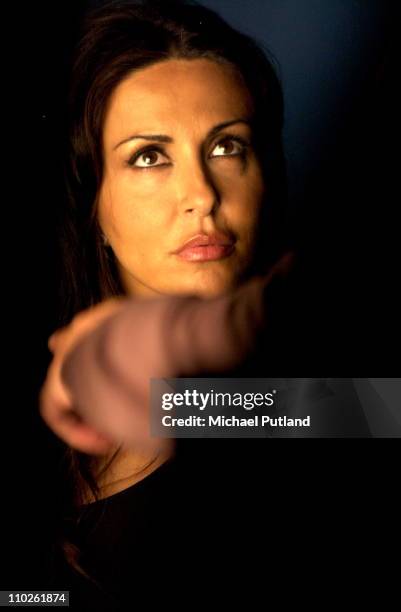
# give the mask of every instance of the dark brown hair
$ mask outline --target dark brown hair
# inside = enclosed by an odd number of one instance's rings
[[[262,208],[261,228],[253,266],[249,274],[266,270],[285,247],[283,240],[287,197],[284,155],[282,146],[283,104],[281,87],[271,55],[250,37],[232,28],[215,12],[191,1],[169,0],[110,2],[87,13],[83,20],[72,62],[69,87],[67,148],[65,158],[66,197],[60,214],[61,266],[60,325],[67,324],[76,313],[111,296],[124,293],[118,276],[113,252],[104,246],[97,218],[97,197],[102,179],[102,132],[106,106],[113,89],[131,72],[170,58],[207,58],[232,65],[240,72],[253,98],[256,146],[268,189],[267,201]],[[98,491],[92,468],[93,458],[68,448],[67,459],[73,500],[76,506],[82,504],[82,487],[90,488],[96,499]],[[76,550],[65,542],[64,551]],[[68,559],[74,564],[74,553]]]

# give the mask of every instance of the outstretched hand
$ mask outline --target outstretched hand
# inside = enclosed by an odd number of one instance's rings
[[[84,421],[76,410],[72,396],[61,376],[62,367],[66,357],[74,346],[101,323],[121,310],[125,303],[124,299],[112,298],[86,310],[76,315],[70,324],[58,330],[49,337],[48,346],[53,355],[44,384],[40,393],[40,412],[43,419],[53,432],[69,445],[78,450],[91,454],[108,454],[115,445],[115,441],[101,433]]]
[[[40,395],[41,414],[48,426],[71,447],[89,454],[107,454],[118,445],[127,448],[162,450],[169,441],[153,438],[150,433],[149,392],[149,378],[173,378],[183,376],[200,376],[206,372],[225,372],[240,365],[252,350],[262,329],[269,326],[269,305],[277,292],[277,284],[271,281],[287,276],[293,261],[292,254],[286,254],[273,267],[267,276],[253,279],[229,294],[207,300],[191,297],[165,297],[149,300],[122,298],[108,300],[77,315],[70,325],[52,335],[48,345],[54,356]]]

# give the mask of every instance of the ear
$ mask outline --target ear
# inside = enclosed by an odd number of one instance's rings
[[[99,216],[99,212],[97,212],[96,225],[96,230],[98,233],[101,239],[103,246],[110,246],[110,243],[106,233],[103,227],[103,226],[100,221]],[[99,202],[97,205],[99,209]]]
[[[110,243],[106,235],[102,232],[101,231],[102,242],[104,246],[110,246]]]

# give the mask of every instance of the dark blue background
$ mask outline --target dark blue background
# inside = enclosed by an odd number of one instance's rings
[[[391,14],[389,3],[373,0],[262,0],[249,0],[242,2],[231,0],[206,0],[203,4],[218,11],[235,27],[252,36],[275,56],[283,85],[285,100],[285,123],[284,136],[289,172],[291,194],[294,199],[301,196],[307,182],[318,169],[322,161],[330,156],[330,149],[339,144],[339,134],[357,96],[368,80],[379,76],[373,74],[381,65],[385,57],[388,41],[388,19]],[[372,104],[368,95],[363,106]]]

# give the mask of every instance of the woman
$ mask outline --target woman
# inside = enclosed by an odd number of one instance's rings
[[[74,322],[51,338],[49,347],[55,353],[41,398],[43,417],[56,433],[76,450],[68,449],[75,508],[88,510],[124,491],[135,491],[164,470],[173,454],[172,446],[144,444],[148,436],[139,434],[143,422],[138,418],[131,445],[116,444],[124,426],[113,432],[110,414],[100,418],[80,412],[60,375],[75,347],[92,338],[129,311],[132,330],[148,329],[150,334],[143,333],[138,353],[150,355],[148,370],[138,378],[146,387],[149,376],[227,369],[236,365],[248,350],[246,335],[254,339],[243,326],[244,346],[233,359],[232,345],[223,336],[214,366],[207,358],[192,369],[176,365],[166,372],[157,360],[158,334],[149,348],[146,342],[171,303],[178,315],[170,358],[185,355],[184,363],[193,350],[184,321],[194,321],[198,315],[187,314],[194,304],[203,324],[215,333],[224,317],[235,310],[241,323],[254,320],[266,296],[264,285],[247,284],[245,293],[235,289],[257,274],[266,274],[283,252],[281,219],[285,209],[285,173],[281,139],[282,99],[279,82],[265,53],[250,38],[232,29],[217,14],[199,5],[176,1],[111,4],[88,14],[75,55],[70,86],[68,167],[67,171],[68,201],[60,224],[64,242],[63,325]],[[97,573],[90,563],[79,565],[70,553],[69,559],[82,573]],[[250,294],[254,310],[242,312]],[[205,334],[201,333],[197,342],[200,348]],[[116,587],[112,579],[106,589]],[[96,415],[102,411],[96,401]],[[77,549],[65,546],[66,553]],[[210,346],[203,353],[210,356]]]

